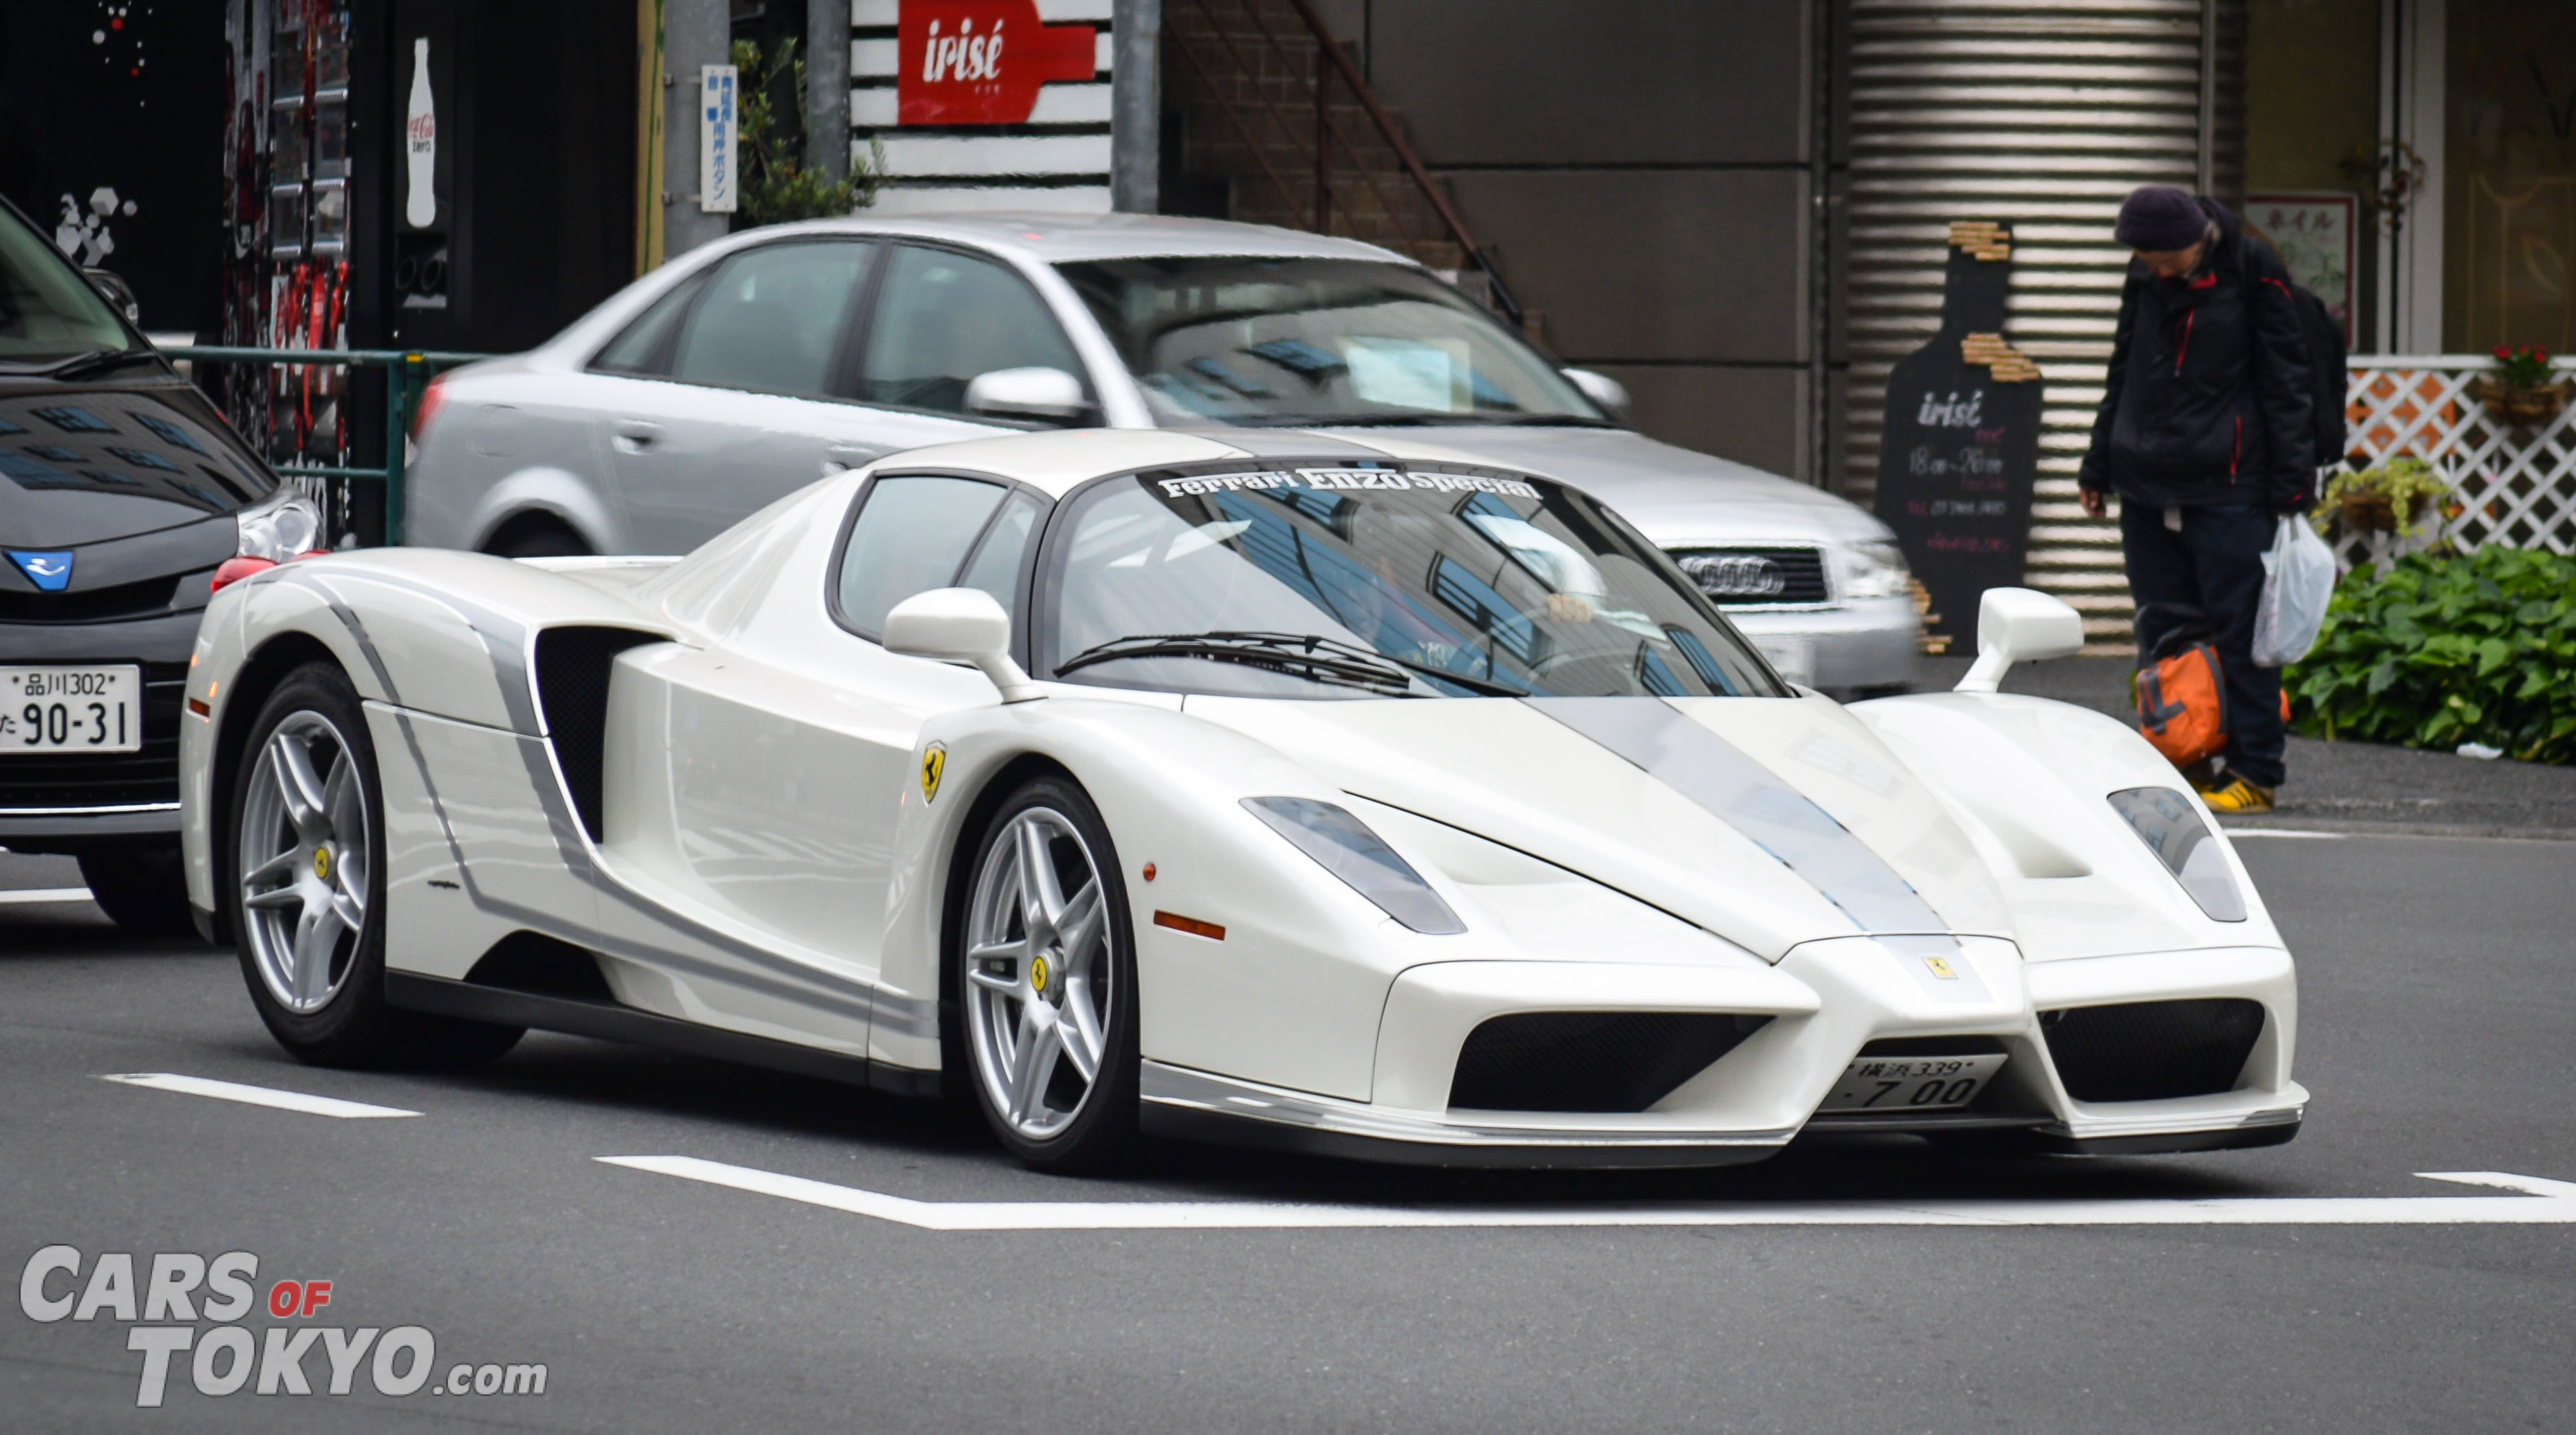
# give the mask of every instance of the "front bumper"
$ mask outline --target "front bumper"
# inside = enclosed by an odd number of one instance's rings
[[[1909,599],[1850,600],[1830,607],[1791,609],[1721,607],[1738,629],[1767,652],[1792,680],[1833,693],[1911,689],[1916,682],[1920,621]],[[1806,677],[1792,671],[1800,655],[1805,659]]]
[[[0,754],[0,846],[27,852],[72,852],[98,844],[175,836],[179,829],[178,730],[188,664],[202,610],[194,608],[123,622],[0,624],[0,662],[15,664],[140,664],[143,682],[141,747],[136,752],[109,754]]]
[[[1957,978],[1921,976],[1906,953],[1864,936],[1804,944],[1767,972],[1725,973],[1537,962],[1456,962],[1408,969],[1388,996],[1372,1102],[1352,1101],[1283,1089],[1149,1060],[1142,1071],[1143,1123],[1156,1132],[1392,1162],[1467,1167],[1705,1167],[1762,1160],[1803,1133],[1901,1133],[1986,1140],[2074,1153],[2135,1154],[2277,1144],[2296,1135],[2308,1093],[2288,1077],[2296,1014],[2295,981],[2288,953],[2268,948],[2235,948],[2025,965],[2008,941],[1960,938]],[[1743,1042],[1641,1112],[1466,1111],[1443,1105],[1469,1031],[1496,1015],[1568,1010],[1756,1014],[1770,1019]],[[2157,1100],[2081,1103],[2067,1094],[2043,1033],[2042,1014],[2059,1008],[2207,998],[2249,999],[2264,1007],[2264,1023],[2232,1090]],[[1819,1116],[1816,1109],[1863,1047],[1882,1038],[1973,1037],[2000,1043],[2009,1060],[1966,1111]],[[1596,974],[1589,997],[1569,1002],[1569,981],[1576,972]]]

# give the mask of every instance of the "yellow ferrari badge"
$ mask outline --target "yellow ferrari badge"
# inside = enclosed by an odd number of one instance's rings
[[[1049,977],[1049,968],[1044,956],[1033,959],[1031,967],[1031,983],[1034,990],[1042,993],[1046,990]]]
[[[321,880],[329,881],[331,861],[328,849],[317,847],[313,854],[313,866],[316,877]]]
[[[1947,959],[1937,956],[1928,956],[1923,959],[1928,968],[1936,978],[1943,980],[1956,980],[1958,975]]]
[[[944,769],[945,757],[944,745],[933,743],[926,748],[921,761],[920,780],[926,803],[933,801],[939,788]]]

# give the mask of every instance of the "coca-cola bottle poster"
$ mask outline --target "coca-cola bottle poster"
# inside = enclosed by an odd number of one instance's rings
[[[1896,364],[1888,384],[1875,510],[1896,532],[1910,568],[1930,596],[1927,624],[1934,636],[1951,638],[1950,652],[1974,652],[1979,601],[1986,588],[2023,583],[2044,389],[2037,366],[2008,343],[2004,331],[2013,238],[2008,224],[1962,221],[1950,227],[1939,334]]]

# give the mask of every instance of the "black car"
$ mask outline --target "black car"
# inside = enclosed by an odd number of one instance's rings
[[[178,738],[183,687],[200,618],[221,565],[238,556],[281,560],[312,548],[321,527],[318,504],[274,475],[219,414],[102,295],[101,281],[74,267],[13,207],[0,200],[0,848],[75,855],[95,900],[120,925],[170,935],[191,929],[179,856]]]

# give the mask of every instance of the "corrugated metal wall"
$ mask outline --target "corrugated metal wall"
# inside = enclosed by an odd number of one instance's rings
[[[2075,475],[2101,394],[2127,256],[2109,237],[2120,198],[2142,182],[2198,186],[2206,162],[2213,191],[2232,204],[2242,191],[2242,0],[2081,0],[2025,0],[2011,5],[1938,0],[1851,0],[1838,25],[1838,116],[1848,184],[1835,238],[1837,307],[1850,372],[1840,390],[1844,492],[1866,505],[1874,494],[1882,410],[1890,367],[1937,330],[1948,226],[1955,220],[2008,220],[2017,229],[2007,338],[2042,366],[2048,384],[2027,582],[2064,597],[2086,615],[2088,636],[2104,650],[2125,649],[2131,610],[2113,525],[2084,520],[2075,502]],[[2213,49],[2203,55],[2204,13],[2215,13]]]

